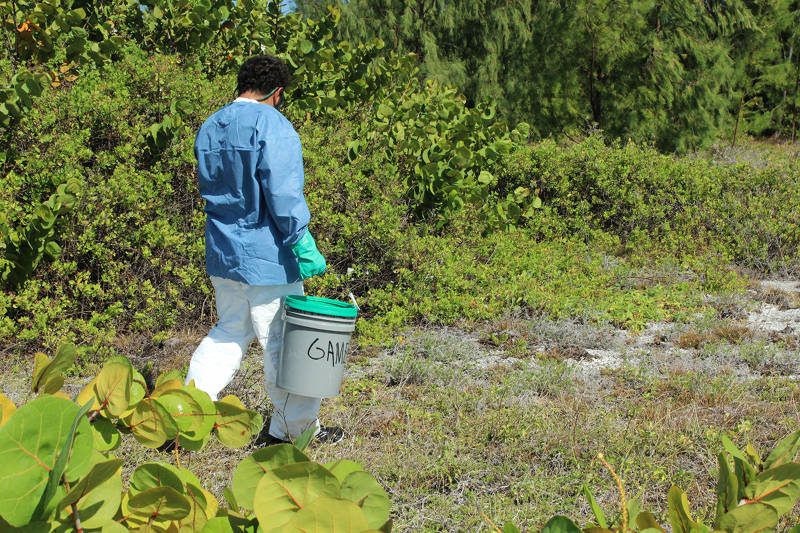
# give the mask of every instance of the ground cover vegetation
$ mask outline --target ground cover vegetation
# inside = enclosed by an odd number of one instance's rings
[[[3,459],[3,490],[0,499],[0,526],[5,531],[43,532],[58,531],[207,531],[280,531],[297,530],[372,532],[389,530],[389,499],[377,481],[352,461],[335,461],[323,466],[313,462],[302,452],[313,436],[310,430],[294,442],[261,449],[240,463],[235,471],[233,488],[225,491],[228,508],[223,508],[192,472],[182,467],[177,448],[199,451],[208,443],[213,432],[226,447],[243,447],[262,429],[262,415],[245,408],[239,399],[230,395],[213,402],[208,395],[169,372],[159,376],[151,391],[145,378],[123,358],[110,359],[73,401],[61,391],[64,370],[72,366],[77,350],[71,345],[62,345],[52,359],[38,352],[31,390],[40,396],[19,408],[0,392],[0,455]],[[131,474],[127,491],[123,491],[121,468],[124,461],[109,454],[121,445],[121,432],[131,433],[137,442],[149,448],[158,448],[171,441],[178,467],[158,461],[139,464]]]
[[[0,339],[13,373],[25,373],[28,355],[39,349],[54,350],[65,340],[78,345],[76,365],[66,369],[73,384],[98,371],[107,360],[123,353],[146,368],[179,369],[185,362],[175,350],[164,360],[147,354],[162,354],[182,332],[205,329],[213,321],[213,297],[203,269],[203,207],[196,192],[192,134],[209,114],[231,100],[235,71],[243,58],[263,50],[284,57],[293,69],[286,113],[300,132],[306,165],[306,193],[314,217],[311,227],[330,266],[327,274],[306,283],[307,293],[343,298],[352,291],[362,308],[353,363],[405,350],[404,329],[411,324],[459,325],[468,331],[513,313],[644,332],[649,324],[714,321],[722,312],[707,295],[735,299],[748,285],[746,274],[797,274],[800,160],[795,149],[765,146],[677,156],[660,154],[653,146],[615,140],[596,132],[577,141],[527,143],[531,135],[545,135],[535,116],[530,125],[503,120],[494,105],[476,103],[437,79],[420,79],[420,56],[405,55],[380,39],[342,41],[337,26],[339,10],[320,12],[319,18],[283,14],[277,2],[0,3],[7,40],[0,70],[8,83],[1,105],[3,187],[0,192]],[[674,421],[677,437],[667,435],[643,420],[656,409],[655,397],[678,408],[696,404],[733,405],[758,423],[756,405],[790,413],[798,390],[791,382],[779,382],[780,398],[765,398],[770,382],[743,385],[729,376],[706,382],[698,376],[668,373],[656,380],[634,365],[610,376],[619,404],[607,403],[609,420],[583,417],[603,438],[585,437],[585,447],[579,454],[573,436],[558,433],[534,442],[529,435],[559,425],[557,416],[528,412],[533,404],[569,416],[597,401],[578,385],[566,361],[574,346],[540,346],[503,328],[487,336],[486,342],[509,350],[514,370],[441,370],[416,352],[392,360],[390,367],[355,377],[324,415],[364,421],[364,428],[348,426],[357,444],[344,450],[375,474],[398,503],[398,528],[458,531],[488,524],[464,510],[484,507],[489,516],[514,518],[522,528],[540,528],[549,516],[577,508],[576,480],[587,477],[586,465],[603,448],[610,462],[638,487],[654,482],[707,484],[710,476],[678,465],[687,458],[675,453],[660,463],[637,454],[639,465],[614,429],[629,415],[653,454],[656,440],[684,450],[699,444],[711,459],[719,452],[719,435],[736,428],[735,420]],[[688,349],[710,349],[709,345],[733,342],[737,324],[718,324],[699,332],[686,331],[682,343]],[[213,439],[197,456],[203,484],[234,468]],[[796,427],[796,416],[772,416],[755,438],[766,449]],[[266,416],[269,411],[251,371],[234,387],[247,404]],[[707,493],[687,489],[707,524],[714,522]],[[125,456],[140,461],[153,460],[134,447],[135,436],[121,440]],[[530,470],[536,462],[554,462],[564,466],[550,478]],[[419,454],[402,454],[397,442],[424,445]],[[573,457],[566,460],[557,438],[570,437]],[[472,484],[474,471],[485,471],[488,489]],[[779,126],[769,126],[785,133],[791,93]],[[488,445],[495,469],[481,457]],[[443,414],[454,410],[465,415],[454,421]],[[613,495],[597,497],[609,509]],[[430,504],[435,509],[433,520],[424,518]],[[595,486],[611,486],[594,474]],[[655,141],[630,129],[633,138]],[[407,464],[419,465],[419,473],[408,472]],[[745,358],[755,366],[757,350]],[[222,487],[209,487],[221,499]]]

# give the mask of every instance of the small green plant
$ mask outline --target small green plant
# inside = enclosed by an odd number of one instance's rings
[[[214,433],[222,444],[231,447],[244,447],[264,424],[261,415],[244,407],[237,397],[228,396],[216,402],[190,384],[185,386],[173,372],[160,375],[152,392],[139,372],[124,358],[110,358],[99,373],[73,401],[61,392],[64,371],[73,365],[76,351],[73,345],[62,345],[52,359],[42,353],[36,354],[31,388],[38,398],[18,408],[4,395],[0,393],[0,531],[130,531],[170,532],[183,531],[224,532],[309,530],[345,532],[390,531],[390,500],[377,480],[352,461],[339,460],[323,465],[311,461],[302,451],[313,437],[311,429],[294,443],[261,448],[241,462],[234,472],[232,488],[224,492],[229,509],[221,508],[213,495],[202,487],[196,475],[181,466],[178,449],[200,450]],[[171,441],[177,465],[148,461],[137,466],[130,477],[128,490],[124,492],[121,471],[124,461],[110,454],[120,445],[122,434],[129,434],[145,447],[157,448]]]
[[[74,178],[56,187],[56,192],[34,209],[31,217],[24,227],[15,229],[6,222],[4,213],[0,213],[0,245],[4,250],[5,258],[0,264],[0,278],[9,288],[14,289],[31,276],[43,258],[47,257],[54,260],[61,254],[61,248],[55,240],[57,225],[60,219],[74,208],[80,188],[80,182]]]
[[[158,152],[165,148],[169,143],[176,139],[182,134],[187,134],[189,128],[185,126],[185,120],[193,111],[193,105],[188,101],[183,99],[179,99],[172,102],[170,106],[170,114],[164,116],[160,122],[149,126],[146,138],[147,142],[152,152]]]
[[[800,463],[794,461],[800,447],[800,430],[783,438],[765,458],[749,442],[744,450],[738,449],[726,435],[721,436],[723,450],[718,455],[719,471],[716,490],[717,498],[715,515],[711,525],[704,524],[700,519],[692,516],[686,492],[674,485],[668,493],[668,516],[673,533],[752,533],[775,531],[780,517],[790,512],[800,497]],[[621,511],[617,519],[610,522],[588,488],[584,484],[583,491],[589,503],[595,521],[582,528],[566,517],[556,516],[541,529],[541,533],[667,533],[650,512],[643,510],[636,499],[628,500],[622,481],[601,453],[598,458],[612,474],[620,494]],[[792,529],[792,533],[800,531],[799,526]],[[515,531],[513,526],[505,531]]]

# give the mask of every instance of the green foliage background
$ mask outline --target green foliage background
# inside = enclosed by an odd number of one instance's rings
[[[396,51],[415,53],[423,76],[459,88],[471,104],[486,100],[495,103],[505,120],[529,122],[537,138],[571,136],[599,128],[613,136],[657,145],[662,150],[686,152],[707,147],[720,138],[734,142],[743,133],[796,138],[800,105],[800,4],[796,0],[705,2],[697,0],[662,2],[595,0],[562,1],[504,0],[417,0],[406,2],[391,0],[297,0],[298,11],[315,17],[333,3],[342,10],[342,22],[336,29],[336,39],[358,41],[378,36]]]
[[[512,309],[581,316],[637,329],[650,320],[674,319],[702,309],[703,291],[736,289],[742,283],[730,264],[763,272],[798,272],[798,161],[785,155],[757,165],[722,165],[696,156],[666,157],[647,145],[608,141],[598,133],[570,143],[526,143],[543,119],[509,126],[493,105],[471,102],[454,89],[433,79],[421,80],[417,57],[392,50],[379,39],[350,43],[337,37],[338,9],[328,10],[315,20],[281,12],[279,4],[263,0],[182,2],[162,0],[140,4],[116,2],[0,3],[8,43],[0,68],[8,87],[0,111],[6,114],[0,149],[4,187],[0,191],[0,341],[19,352],[67,338],[89,353],[110,354],[119,335],[135,335],[158,342],[172,329],[211,322],[213,302],[203,263],[203,206],[197,192],[192,146],[194,132],[208,115],[231,100],[238,62],[260,49],[283,56],[290,65],[294,81],[285,111],[302,135],[313,232],[330,265],[327,275],[307,282],[308,293],[341,298],[354,291],[364,312],[358,328],[361,345],[377,344],[411,321],[448,322],[489,318]],[[642,292],[619,281],[652,260],[693,273],[682,282],[663,281]],[[648,107],[630,101],[619,106],[640,110]]]

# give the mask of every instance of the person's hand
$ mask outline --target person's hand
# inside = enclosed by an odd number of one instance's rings
[[[293,254],[297,257],[301,278],[306,279],[316,275],[324,273],[326,268],[326,262],[324,256],[319,252],[314,239],[310,232],[307,230],[303,237],[291,247]]]

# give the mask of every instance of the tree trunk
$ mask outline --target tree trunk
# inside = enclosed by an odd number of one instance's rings
[[[794,94],[794,99],[792,129],[792,136],[791,141],[794,145],[796,138],[797,125],[798,113],[798,106],[797,101],[800,96],[800,92],[797,90],[800,89],[800,58],[798,61],[796,73],[796,80]]]
[[[735,146],[736,144],[738,130],[741,117],[744,100],[744,96],[745,94],[743,90],[740,100],[740,103],[736,119],[732,142],[731,146]]]
[[[592,110],[593,121],[599,125],[600,121],[600,113],[599,104],[594,85],[596,62],[596,42],[593,36],[592,42],[591,61],[591,66],[589,76],[589,81],[590,103]]]

